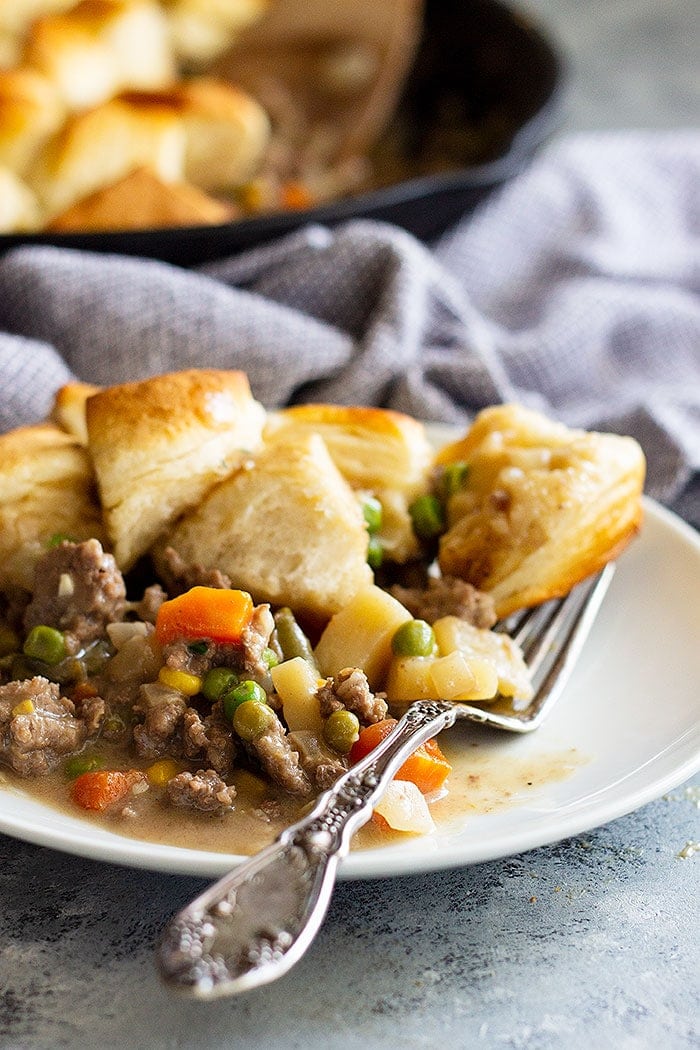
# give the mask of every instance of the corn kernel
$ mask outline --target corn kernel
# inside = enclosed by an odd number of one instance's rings
[[[35,710],[35,706],[32,700],[26,699],[19,702],[12,710],[12,716],[17,717],[21,715],[25,715],[32,714]]]
[[[175,760],[166,758],[157,761],[146,769],[146,774],[149,782],[154,786],[163,786],[171,779],[179,773],[180,769],[178,764]]]
[[[198,676],[189,673],[164,666],[160,670],[158,678],[161,684],[176,690],[189,697],[195,695],[201,691],[202,683],[202,679]]]

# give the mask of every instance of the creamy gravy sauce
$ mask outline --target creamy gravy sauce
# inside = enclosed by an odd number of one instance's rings
[[[70,799],[70,782],[59,772],[33,780],[22,780],[3,770],[0,778],[45,804],[128,837],[177,847],[236,854],[252,854],[272,840],[283,828],[300,817],[305,808],[244,772],[238,773],[236,809],[228,813],[212,815],[164,804],[157,789],[132,797],[109,813],[91,813],[77,807]],[[524,755],[517,739],[494,738],[489,734],[460,726],[441,735],[440,746],[453,766],[446,795],[430,807],[437,826],[445,828],[467,827],[472,817],[521,804],[551,783],[567,779],[585,760],[574,748]],[[380,828],[371,821],[354,837],[353,849],[375,848],[402,840],[403,835]],[[124,768],[123,757],[117,751],[111,764],[109,751],[104,751],[105,767]]]

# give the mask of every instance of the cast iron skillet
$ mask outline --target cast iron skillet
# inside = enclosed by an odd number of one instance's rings
[[[107,233],[10,235],[0,236],[0,252],[19,244],[51,244],[78,249],[154,258],[184,266],[192,266],[267,242],[311,222],[332,226],[359,216],[397,224],[427,243],[435,238],[525,166],[556,126],[559,117],[563,76],[561,57],[539,28],[501,0],[428,0],[424,37],[398,114],[404,128],[409,173],[414,162],[415,174],[384,188],[307,210],[248,218],[221,225]],[[421,156],[434,123],[446,109],[459,124],[474,131],[467,146],[445,170],[428,174]]]

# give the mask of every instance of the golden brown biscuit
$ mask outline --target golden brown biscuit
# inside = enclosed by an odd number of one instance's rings
[[[39,149],[61,125],[65,116],[65,108],[53,84],[37,71],[26,68],[0,69],[0,164],[9,168],[20,176],[24,174]]]
[[[230,576],[233,586],[248,590],[257,602],[291,605],[296,612],[323,622],[342,607],[355,592],[371,583],[372,576],[367,561],[367,533],[362,515],[353,493],[335,466],[321,437],[308,433],[264,448],[254,460],[209,492],[198,507],[170,530],[155,553],[157,566],[166,546],[172,546],[186,564],[218,569]]]
[[[260,17],[269,5],[270,0],[164,0],[165,9],[169,18],[175,50],[182,62],[195,67],[201,67],[210,62],[226,50],[241,31]]]
[[[246,454],[258,446],[266,412],[252,396],[247,378],[242,372],[199,369],[161,375],[138,382],[110,387],[88,398],[86,405],[88,448],[93,461],[101,497],[107,532],[119,567],[128,570],[178,516],[197,505],[211,486],[237,468]]]
[[[374,494],[383,505],[382,526],[379,537],[387,557],[398,562],[405,562],[419,553],[408,510],[409,505],[418,494],[426,490],[433,453],[422,423],[404,414],[380,408],[316,404],[305,404],[285,409],[271,416],[266,433],[267,440],[283,439],[287,441],[298,435],[315,432],[325,440],[334,463],[355,491]]]
[[[147,168],[137,168],[112,184],[101,188],[78,201],[52,219],[47,228],[54,232],[90,232],[150,229],[163,227],[213,225],[230,221],[238,214],[235,208],[204,193],[188,183],[164,181]]]
[[[160,5],[153,0],[82,0],[68,11],[40,18],[33,22],[28,32],[24,53],[25,63],[39,70],[54,82],[69,108],[79,110],[102,103],[121,91],[129,89],[149,90],[161,87],[173,80],[176,72],[170,42],[168,25]]]
[[[101,387],[91,384],[76,381],[65,385],[58,390],[55,396],[54,403],[50,416],[51,421],[78,440],[83,445],[87,445],[86,402],[89,397],[100,391]]]
[[[448,529],[439,542],[439,564],[444,573],[463,578],[492,595],[500,618],[515,610],[563,594],[619,554],[639,528],[642,516],[641,498],[645,474],[645,460],[641,448],[632,438],[570,429],[531,410],[515,405],[504,405],[483,410],[463,438],[441,450],[436,461],[441,466],[463,461],[469,470],[465,482],[447,501]]]
[[[41,221],[41,210],[35,196],[27,185],[12,171],[0,166],[0,233],[20,233],[37,231]]]
[[[51,216],[55,216],[95,191],[115,183],[137,168],[146,167],[165,183],[183,180],[186,139],[183,123],[173,108],[147,96],[135,95],[114,99],[84,113],[73,115],[40,152],[29,181]]]
[[[52,536],[61,535],[80,541],[93,537],[102,540],[104,533],[91,464],[85,449],[72,437],[50,423],[20,428],[0,436],[0,590],[15,586],[31,590],[34,566]]]
[[[264,109],[251,95],[225,81],[210,77],[199,77],[183,81],[163,95],[169,98],[183,120],[187,139],[185,165],[185,175],[189,181],[206,190],[214,192],[233,188],[250,179],[259,168],[270,139],[270,121]]]

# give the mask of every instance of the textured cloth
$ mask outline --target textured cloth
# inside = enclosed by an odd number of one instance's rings
[[[644,133],[578,135],[561,140],[434,245],[427,247],[395,227],[358,219],[333,230],[312,225],[275,243],[193,271],[145,260],[33,246],[15,248],[0,260],[0,430],[43,417],[56,389],[73,376],[99,385],[128,380],[161,371],[196,366],[243,368],[249,374],[254,394],[269,407],[307,400],[381,404],[430,420],[465,422],[482,406],[505,400],[519,400],[574,425],[631,433],[643,444],[649,463],[648,492],[680,509],[689,520],[700,522],[700,137],[694,132]]]

